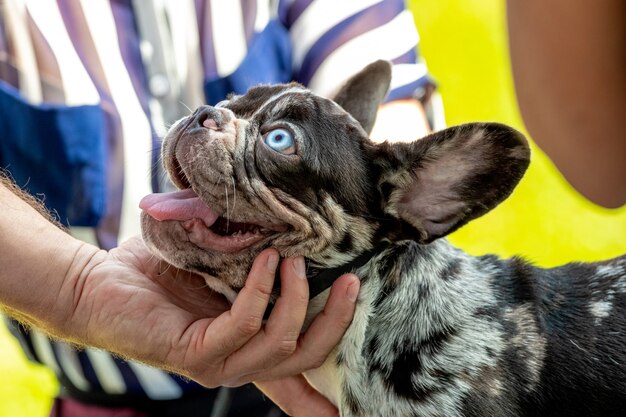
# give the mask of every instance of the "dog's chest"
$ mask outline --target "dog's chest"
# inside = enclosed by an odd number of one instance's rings
[[[339,344],[320,367],[306,372],[305,376],[312,386],[326,397],[334,404],[340,408],[347,402],[352,400],[351,396],[358,395],[354,400],[362,403],[367,392],[367,387],[363,386],[365,373],[368,367],[362,354],[369,322],[372,313],[375,296],[375,284],[371,282],[365,282],[361,287],[352,323]],[[326,300],[328,294],[325,294],[318,299]],[[321,302],[316,298],[315,302]],[[351,392],[346,395],[346,391]]]
[[[443,415],[452,416],[460,415],[461,403],[474,381],[480,380],[484,369],[489,369],[495,365],[493,356],[486,353],[490,349],[495,355],[502,350],[500,327],[484,320],[476,320],[472,326],[464,325],[477,305],[490,305],[493,297],[480,280],[443,281],[439,275],[451,271],[451,263],[457,269],[463,269],[457,252],[445,245],[437,244],[437,250],[430,254],[413,244],[399,244],[379,255],[357,273],[363,280],[353,321],[340,343],[321,367],[306,374],[311,384],[340,408],[342,417],[382,417],[404,415],[437,416]],[[468,298],[470,292],[474,296],[463,306],[455,301]],[[489,386],[498,387],[498,379]]]

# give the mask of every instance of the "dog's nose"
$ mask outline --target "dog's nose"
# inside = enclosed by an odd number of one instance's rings
[[[208,129],[215,130],[219,130],[222,123],[222,114],[215,108],[211,106],[206,105],[198,108],[195,113],[195,123],[197,127],[204,127]]]
[[[230,110],[205,105],[198,108],[195,113],[195,124],[199,127],[203,127],[212,130],[221,130],[224,124],[230,122],[232,113]]]

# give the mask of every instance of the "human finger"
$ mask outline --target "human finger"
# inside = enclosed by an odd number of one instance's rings
[[[298,375],[276,380],[254,384],[287,414],[296,417],[335,417],[339,415],[337,408],[327,399],[320,393],[314,389],[302,375]]]
[[[308,285],[306,278],[304,259],[300,257],[285,259],[281,265],[281,293],[274,306],[271,314],[262,330],[241,349],[233,355],[226,359],[225,368],[230,368],[227,373],[232,374],[247,375],[271,368],[288,358],[296,350],[298,341],[306,314],[308,303]]]
[[[279,260],[278,252],[272,248],[263,251],[258,255],[253,264],[244,287],[239,293],[230,310],[226,312],[214,320],[209,327],[204,338],[205,348],[211,363],[222,362],[245,344],[258,333],[262,326],[263,316],[269,301]],[[224,363],[221,368],[225,368]]]
[[[305,318],[309,300],[309,292],[306,274],[304,257],[286,258],[281,264],[281,293],[274,306],[271,314],[267,321],[265,328],[265,335],[272,347],[272,352],[276,360],[281,360],[290,355],[295,351]]]
[[[358,277],[353,274],[345,274],[335,281],[332,287],[323,311],[315,318],[304,334],[300,336],[297,349],[293,354],[279,364],[269,369],[250,376],[255,381],[264,381],[302,373],[303,371],[321,366],[329,354],[340,341],[351,322],[353,317],[360,284]]]

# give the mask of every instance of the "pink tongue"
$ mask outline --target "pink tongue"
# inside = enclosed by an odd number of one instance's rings
[[[198,218],[203,220],[207,227],[213,226],[219,215],[210,209],[197,195],[191,188],[185,190],[167,193],[161,193],[146,195],[140,202],[139,207],[156,220],[161,221],[172,220],[183,221]]]

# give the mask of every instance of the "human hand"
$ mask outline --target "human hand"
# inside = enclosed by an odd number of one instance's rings
[[[75,293],[73,313],[67,318],[66,332],[81,335],[80,341],[184,375],[208,387],[221,385],[236,386],[255,380],[273,379],[299,374],[305,370],[319,366],[337,343],[350,323],[359,286],[358,279],[350,273],[340,277],[333,286],[325,310],[311,324],[306,333],[300,334],[308,302],[308,288],[302,263],[295,259],[285,259],[281,265],[281,294],[267,322],[263,325],[262,320],[273,284],[279,254],[273,249],[264,250],[254,262],[246,284],[232,306],[220,295],[208,288],[201,277],[175,268],[153,257],[141,239],[135,237],[110,252],[100,251],[94,255],[73,282],[69,282]],[[273,397],[280,403],[281,395]]]

